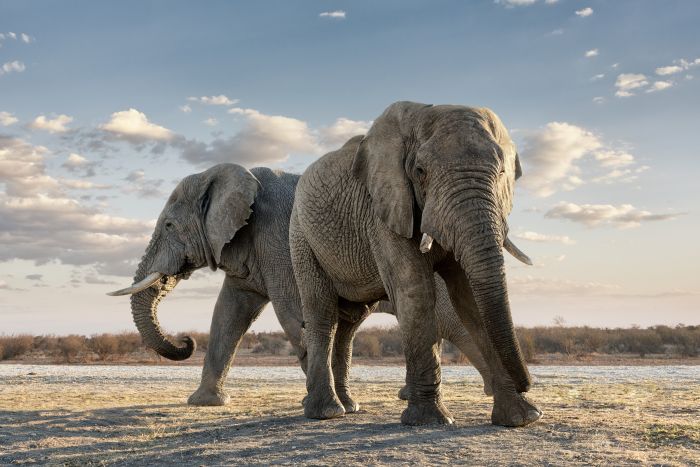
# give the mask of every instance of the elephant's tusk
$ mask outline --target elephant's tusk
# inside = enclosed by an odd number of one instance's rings
[[[431,250],[433,241],[435,239],[429,235],[425,233],[423,233],[420,243],[419,248],[422,254],[423,253],[427,253]]]
[[[114,296],[129,295],[137,293],[143,291],[157,282],[165,275],[159,272],[154,272],[145,277],[145,278],[137,283],[135,283],[129,287],[119,290],[113,292],[107,293],[107,295]]]
[[[511,240],[507,237],[506,237],[503,244],[504,249],[510,253],[514,257],[520,261],[528,265],[533,265],[532,260],[523,252],[519,248],[513,244]]]

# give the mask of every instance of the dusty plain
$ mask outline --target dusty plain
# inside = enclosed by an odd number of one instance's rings
[[[300,402],[306,391],[300,369],[292,367],[261,367],[235,368],[226,386],[233,399],[229,406],[200,408],[184,404],[199,382],[198,367],[1,365],[0,370],[0,465],[12,464],[105,465],[260,465],[279,464],[338,465],[440,464],[499,465],[621,465],[640,464],[671,465],[700,465],[700,366],[614,367],[530,366],[537,380],[529,396],[546,412],[542,420],[526,428],[510,429],[492,426],[489,422],[491,399],[484,395],[479,379],[471,367],[453,366],[444,368],[443,395],[457,422],[451,426],[405,427],[398,422],[405,403],[395,397],[404,377],[401,367],[354,367],[353,389],[362,411],[330,422],[304,419]]]

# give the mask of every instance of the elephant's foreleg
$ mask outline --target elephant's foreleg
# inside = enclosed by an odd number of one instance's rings
[[[387,242],[379,242],[373,247],[380,275],[389,299],[396,312],[401,334],[406,362],[406,383],[409,393],[408,406],[401,416],[402,423],[410,425],[437,424],[448,424],[453,422],[453,418],[442,402],[440,389],[441,373],[437,325],[434,311],[435,301],[435,288],[432,268],[419,253],[415,245],[409,240],[397,242],[396,237],[392,235]],[[380,240],[388,237],[378,236]]]
[[[364,320],[370,313],[363,304],[353,304],[353,306],[360,307],[366,310],[365,314],[359,313],[360,317],[355,322],[351,321],[340,319],[336,333],[333,351],[333,370],[335,389],[338,396],[345,409],[346,413],[351,413],[359,411],[359,405],[352,397],[349,386],[349,375],[352,359],[352,344],[356,332]]]
[[[487,337],[485,329],[467,277],[456,263],[443,265],[439,273],[444,280],[453,306],[459,317],[480,350],[491,371],[491,378],[494,397],[494,405],[491,418],[493,424],[507,426],[523,426],[533,422],[541,417],[542,412],[522,395],[515,390],[515,386],[510,377],[500,363],[491,343]]]
[[[205,359],[200,386],[188,399],[188,404],[201,406],[218,405],[225,405],[230,399],[224,390],[224,382],[238,346],[243,336],[268,302],[267,298],[253,292],[237,289],[230,283],[230,279],[226,276],[216,304],[211,325],[209,343]]]

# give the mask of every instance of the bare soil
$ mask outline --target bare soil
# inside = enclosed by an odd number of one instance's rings
[[[0,465],[32,463],[74,465],[96,464],[125,465],[240,465],[299,464],[319,465],[456,464],[487,465],[626,465],[633,464],[700,465],[700,377],[676,380],[672,377],[648,379],[598,378],[591,381],[565,375],[542,378],[528,395],[546,412],[542,420],[528,427],[513,430],[489,424],[491,400],[484,395],[476,376],[453,378],[444,383],[443,395],[457,422],[451,426],[407,427],[398,422],[405,403],[395,397],[402,381],[356,381],[353,385],[362,412],[331,421],[305,420],[300,403],[306,391],[300,378],[229,378],[228,389],[233,401],[227,407],[188,407],[184,402],[198,384],[196,372],[184,379],[142,375],[138,378],[98,377],[71,379],[69,366],[65,377],[57,378],[28,370],[5,377],[0,381]]]

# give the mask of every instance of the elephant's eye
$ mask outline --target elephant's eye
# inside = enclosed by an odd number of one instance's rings
[[[166,229],[171,229],[175,226],[174,225],[171,221],[166,221],[165,224],[164,223]]]
[[[424,169],[422,167],[418,166],[417,168],[416,166],[416,173],[417,177],[420,182],[424,182],[426,177],[426,173]]]

